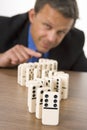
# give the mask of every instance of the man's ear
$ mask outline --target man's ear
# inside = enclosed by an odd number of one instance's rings
[[[30,23],[34,23],[33,22],[35,15],[35,10],[33,9],[32,8],[29,12],[28,16],[29,16]]]

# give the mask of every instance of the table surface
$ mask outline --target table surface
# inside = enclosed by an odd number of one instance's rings
[[[35,116],[35,114],[32,114],[28,112],[27,103],[27,88],[25,87],[21,87],[21,86],[17,84],[17,70],[15,69],[0,69],[0,130],[87,130],[87,73],[79,72],[72,72],[68,71],[69,75],[70,75],[69,86],[69,96],[67,100],[62,100],[60,104],[60,108],[59,125],[55,126],[48,126],[42,125],[41,120],[37,119]]]

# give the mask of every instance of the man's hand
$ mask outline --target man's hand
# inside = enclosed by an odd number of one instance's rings
[[[23,63],[30,59],[32,56],[33,58],[33,56],[38,58],[41,57],[41,53],[36,52],[28,48],[23,46],[24,45],[17,45],[7,51],[1,54],[0,55],[0,67],[12,67],[17,65],[21,63]]]

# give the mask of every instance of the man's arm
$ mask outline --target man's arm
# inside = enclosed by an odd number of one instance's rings
[[[23,46],[24,45],[17,45],[12,48],[3,53],[0,54],[0,67],[12,67],[24,62],[25,62],[31,58],[33,56],[38,58],[41,57],[41,53],[36,52],[28,48]]]

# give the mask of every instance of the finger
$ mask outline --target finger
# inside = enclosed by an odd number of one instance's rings
[[[16,63],[21,63],[26,61],[30,58],[32,57],[26,53],[22,47],[22,49],[14,48],[13,50],[14,58],[13,62],[15,63],[16,60],[18,62]]]
[[[24,50],[24,52],[28,54],[29,56],[33,57],[37,57],[38,58],[42,56],[43,55],[39,52],[36,52],[33,50],[22,46]]]
[[[34,56],[39,57],[41,56],[41,54],[33,51],[31,49],[27,49],[26,47],[19,45],[16,46],[10,50],[10,55],[11,63],[12,65],[16,65],[27,61],[28,60],[33,56],[31,55],[36,55]]]

